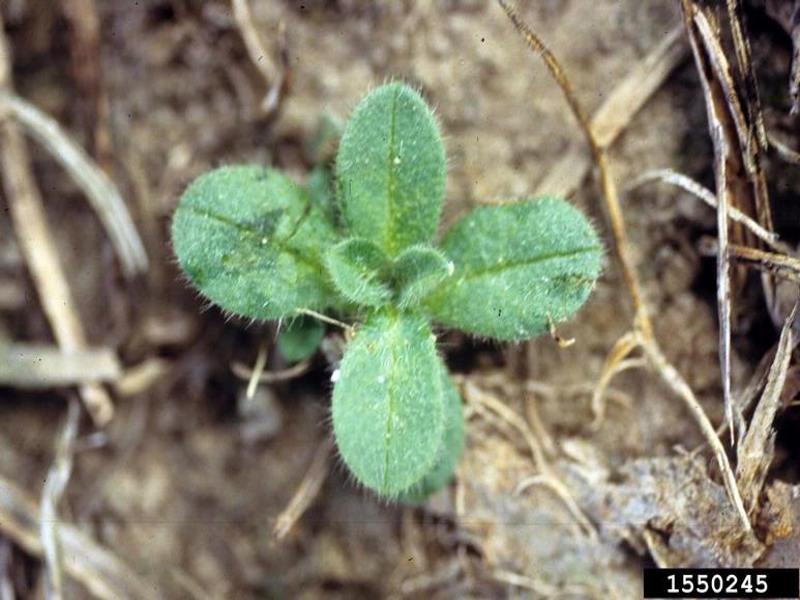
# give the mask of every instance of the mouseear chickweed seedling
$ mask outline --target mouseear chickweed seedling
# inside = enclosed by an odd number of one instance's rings
[[[439,224],[445,181],[445,152],[433,114],[419,95],[403,83],[390,83],[374,90],[357,105],[345,127],[336,156],[334,207],[278,171],[258,166],[225,166],[198,177],[183,194],[172,223],[172,239],[180,265],[200,292],[227,311],[252,318],[293,320],[312,311],[357,321],[337,372],[332,397],[332,424],[339,453],[357,481],[386,498],[418,502],[449,482],[463,447],[464,429],[461,400],[436,347],[431,321],[496,340],[525,340],[572,316],[586,300],[601,270],[602,247],[595,230],[583,214],[563,200],[548,197],[473,209],[446,231],[438,245],[432,243]],[[303,318],[286,344],[300,356],[312,351],[323,330]]]

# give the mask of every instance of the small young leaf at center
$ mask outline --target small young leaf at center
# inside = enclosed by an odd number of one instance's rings
[[[441,252],[427,245],[417,245],[406,248],[395,260],[392,266],[392,275],[397,295],[398,307],[403,308],[417,305],[439,285],[453,273],[454,267]]]
[[[418,483],[433,467],[444,433],[444,399],[440,366],[432,333],[425,320],[409,314],[386,311],[372,314],[357,332],[347,348],[339,370],[339,377],[333,390],[332,419],[337,445],[344,461],[359,482],[382,495],[392,497]]]
[[[357,304],[376,307],[385,304],[391,299],[392,290],[384,280],[388,261],[380,248],[371,241],[361,238],[349,238],[330,249],[326,256],[326,265],[331,278],[339,292],[350,301]]]

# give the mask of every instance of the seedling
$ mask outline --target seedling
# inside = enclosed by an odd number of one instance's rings
[[[601,270],[602,247],[595,230],[581,212],[562,200],[550,197],[472,209],[446,232],[437,247],[431,244],[439,223],[445,180],[445,152],[434,117],[419,94],[402,83],[390,83],[371,92],[357,105],[344,129],[335,164],[334,211],[327,195],[302,188],[278,171],[257,166],[225,166],[198,177],[183,194],[171,225],[174,248],[182,268],[202,294],[227,311],[256,319],[284,319],[290,323],[286,344],[293,359],[311,353],[322,334],[322,326],[307,319],[309,314],[322,313],[356,321],[354,332],[333,379],[332,422],[339,453],[357,481],[384,497],[417,502],[450,481],[465,439],[461,400],[437,351],[431,321],[496,340],[525,340],[574,315],[586,300]]]

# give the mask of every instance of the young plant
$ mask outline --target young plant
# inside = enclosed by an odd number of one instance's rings
[[[330,195],[303,189],[277,170],[255,166],[221,167],[196,179],[183,194],[171,225],[174,248],[182,268],[201,293],[230,313],[257,319],[289,319],[288,347],[295,358],[311,353],[322,334],[321,326],[306,318],[310,311],[352,318],[358,323],[335,375],[332,403],[333,430],[340,455],[357,481],[384,497],[417,502],[446,484],[454,472],[465,439],[461,400],[437,351],[431,321],[479,336],[503,340],[525,340],[572,316],[586,300],[601,270],[602,246],[590,222],[570,204],[552,197],[472,209],[445,233],[437,247],[432,242],[439,223],[445,180],[445,153],[433,115],[421,97],[405,84],[391,83],[372,91],[357,105],[344,129],[335,163],[335,190],[332,211]]]

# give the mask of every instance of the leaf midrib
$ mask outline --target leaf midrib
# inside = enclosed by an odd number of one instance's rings
[[[583,254],[594,252],[602,252],[602,248],[597,246],[591,246],[567,251],[548,253],[524,260],[510,263],[502,263],[498,265],[484,268],[478,271],[467,272],[460,277],[455,278],[455,281],[460,282],[466,281],[497,274],[507,270],[534,265],[545,261],[561,258],[571,258]]]
[[[259,236],[263,237],[262,233],[255,227],[240,223],[222,215],[216,214],[210,211],[189,205],[182,207],[186,210],[199,216],[206,217],[245,233],[251,235]],[[322,273],[324,270],[321,263],[299,252],[295,249],[283,244],[283,240],[276,238],[271,238],[270,243],[274,245],[279,251],[290,255],[298,261],[303,263],[317,270]],[[292,236],[301,225],[297,224],[293,229]]]
[[[395,144],[396,124],[397,104],[400,91],[399,86],[393,90],[391,111],[388,150],[387,178],[386,182],[387,186],[387,211],[386,228],[384,234],[385,247],[388,253],[393,256],[396,251],[396,242],[394,234],[394,213],[395,189],[396,185],[395,178]]]
[[[388,489],[389,460],[391,440],[393,433],[394,411],[395,378],[394,376],[397,357],[397,343],[390,343],[389,348],[390,352],[389,369],[387,369],[387,415],[386,436],[384,450],[383,489]],[[392,336],[396,337],[400,319],[395,316],[393,324],[390,331]]]

